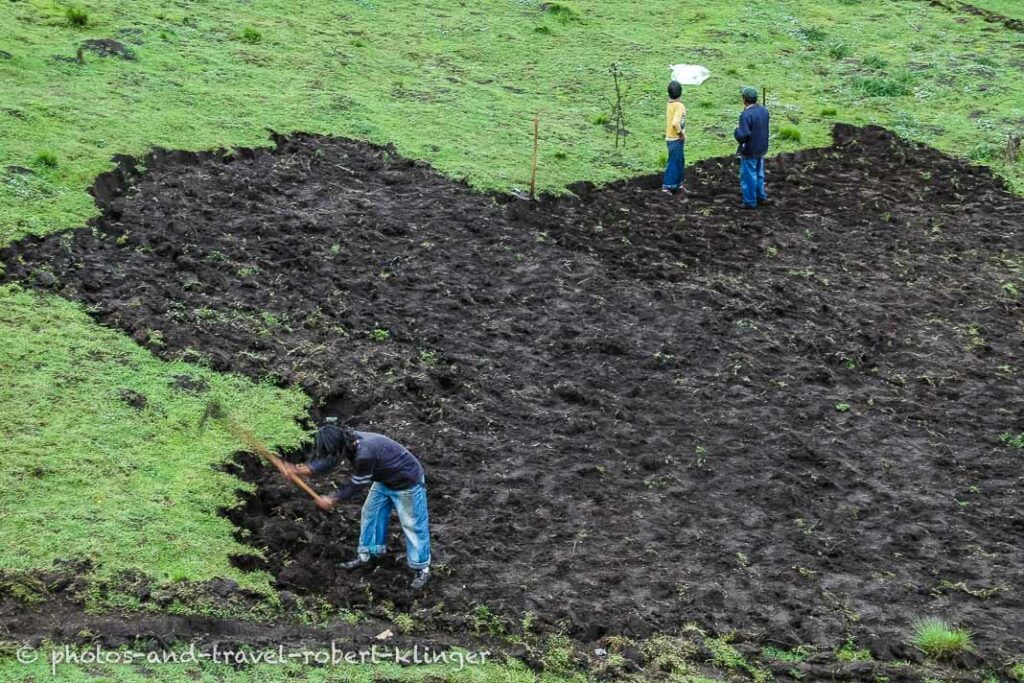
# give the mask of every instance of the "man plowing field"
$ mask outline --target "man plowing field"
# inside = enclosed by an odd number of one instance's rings
[[[361,529],[356,558],[339,566],[346,569],[354,569],[368,563],[385,552],[389,520],[392,508],[396,511],[405,538],[407,564],[416,573],[410,587],[420,589],[429,581],[430,550],[429,523],[424,470],[418,458],[402,445],[385,436],[376,433],[355,431],[343,426],[328,424],[318,429],[311,454],[312,460],[304,465],[295,465],[279,460],[275,463],[286,477],[292,479],[325,473],[338,465],[344,457],[350,463],[352,470],[350,481],[330,496],[316,496],[315,503],[326,512],[340,502],[348,500],[361,491],[369,489],[361,513]]]

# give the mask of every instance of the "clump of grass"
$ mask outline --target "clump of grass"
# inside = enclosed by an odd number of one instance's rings
[[[737,650],[729,642],[732,638],[728,635],[724,635],[714,638],[704,638],[704,644],[711,654],[711,664],[725,668],[747,672],[756,683],[766,683],[771,677],[769,672],[753,665]]]
[[[610,123],[610,117],[606,114],[598,114],[591,119],[591,122],[595,125],[606,125]]]
[[[1010,667],[1010,675],[1016,680],[1022,683],[1024,683],[1024,662],[1017,662]]]
[[[568,153],[563,150],[557,150],[553,153],[553,157],[557,160],[564,160],[568,158]]]
[[[551,35],[553,32],[551,28],[545,25],[541,25],[534,29],[535,33],[543,35]]]
[[[783,649],[765,645],[762,649],[762,655],[767,659],[784,662],[797,663],[805,661],[809,653],[808,649],[803,646],[799,646],[791,650]]]
[[[566,24],[570,22],[579,20],[579,13],[571,6],[567,4],[556,2],[542,4],[544,11],[561,23]]]
[[[826,107],[821,109],[820,114],[822,116],[828,117],[837,115],[838,111],[836,107]]]
[[[835,652],[837,660],[844,662],[867,661],[872,661],[873,658],[869,650],[862,648],[858,648],[855,644],[852,638],[848,638],[846,642]]]
[[[801,29],[801,33],[806,40],[810,42],[821,42],[827,35],[825,31],[821,27],[815,26],[809,26]]]
[[[71,6],[66,8],[65,13],[65,17],[69,25],[76,28],[85,28],[89,23],[89,18],[88,13],[84,8],[77,6]]]
[[[42,166],[50,168],[54,168],[58,166],[58,156],[53,152],[48,150],[44,150],[37,153],[34,159],[35,163]]]
[[[881,70],[888,66],[888,61],[878,55],[871,55],[862,59],[862,64],[867,67]]]
[[[412,616],[406,613],[400,613],[395,615],[392,621],[399,631],[404,634],[408,634],[416,629],[416,623]]]
[[[550,637],[547,641],[542,660],[545,671],[556,675],[571,673],[575,668],[575,655],[571,640],[565,635],[559,634]]]
[[[242,31],[240,36],[243,41],[252,44],[256,44],[262,42],[262,33],[258,30],[252,27],[245,27]]]
[[[852,53],[849,47],[844,41],[834,41],[828,45],[827,52],[832,59],[839,60],[847,57]]]
[[[796,127],[790,126],[784,126],[780,128],[778,135],[780,140],[796,142],[800,142],[802,137],[801,132]]]
[[[964,629],[951,627],[948,623],[938,617],[929,617],[913,622],[914,634],[909,643],[918,648],[926,655],[934,659],[948,659],[960,654],[973,651],[974,649],[971,633]]]
[[[1000,435],[1000,440],[1005,444],[1016,449],[1024,449],[1024,432],[1014,435],[1008,432]]]
[[[890,75],[875,77],[861,77],[854,79],[853,85],[855,90],[866,97],[883,97],[904,96],[912,93],[913,77],[909,72],[903,71]]]
[[[380,343],[386,342],[391,339],[391,334],[389,330],[385,328],[376,328],[370,332],[370,336],[373,341]]]

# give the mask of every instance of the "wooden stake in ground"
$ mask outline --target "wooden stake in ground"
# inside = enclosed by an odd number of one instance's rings
[[[539,124],[539,113],[535,113],[534,118],[534,128],[533,145],[531,169],[530,194],[530,199],[536,199],[536,178],[538,158]]]

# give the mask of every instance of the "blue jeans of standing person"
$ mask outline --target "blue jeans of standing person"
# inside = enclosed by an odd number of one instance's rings
[[[667,140],[668,156],[663,182],[663,189],[674,191],[679,189],[684,183],[685,166],[684,143],[682,140]]]
[[[740,157],[740,182],[744,204],[750,207],[754,207],[767,199],[765,187],[765,165],[763,157]]]
[[[416,571],[428,567],[431,559],[430,552],[429,522],[425,483],[421,482],[411,487],[401,490],[392,489],[378,482],[373,483],[368,493],[361,512],[361,529],[358,550],[359,556],[365,560],[371,556],[382,555],[386,550],[386,542],[391,509],[396,511],[406,542],[406,555],[408,566]]]

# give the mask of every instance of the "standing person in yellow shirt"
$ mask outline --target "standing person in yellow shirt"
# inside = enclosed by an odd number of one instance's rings
[[[673,80],[669,83],[668,88],[669,101],[667,106],[666,121],[666,140],[668,151],[668,159],[664,175],[662,191],[670,194],[679,191],[685,195],[684,181],[685,165],[684,145],[686,138],[685,128],[686,122],[686,109],[681,100],[682,88],[679,82]]]

